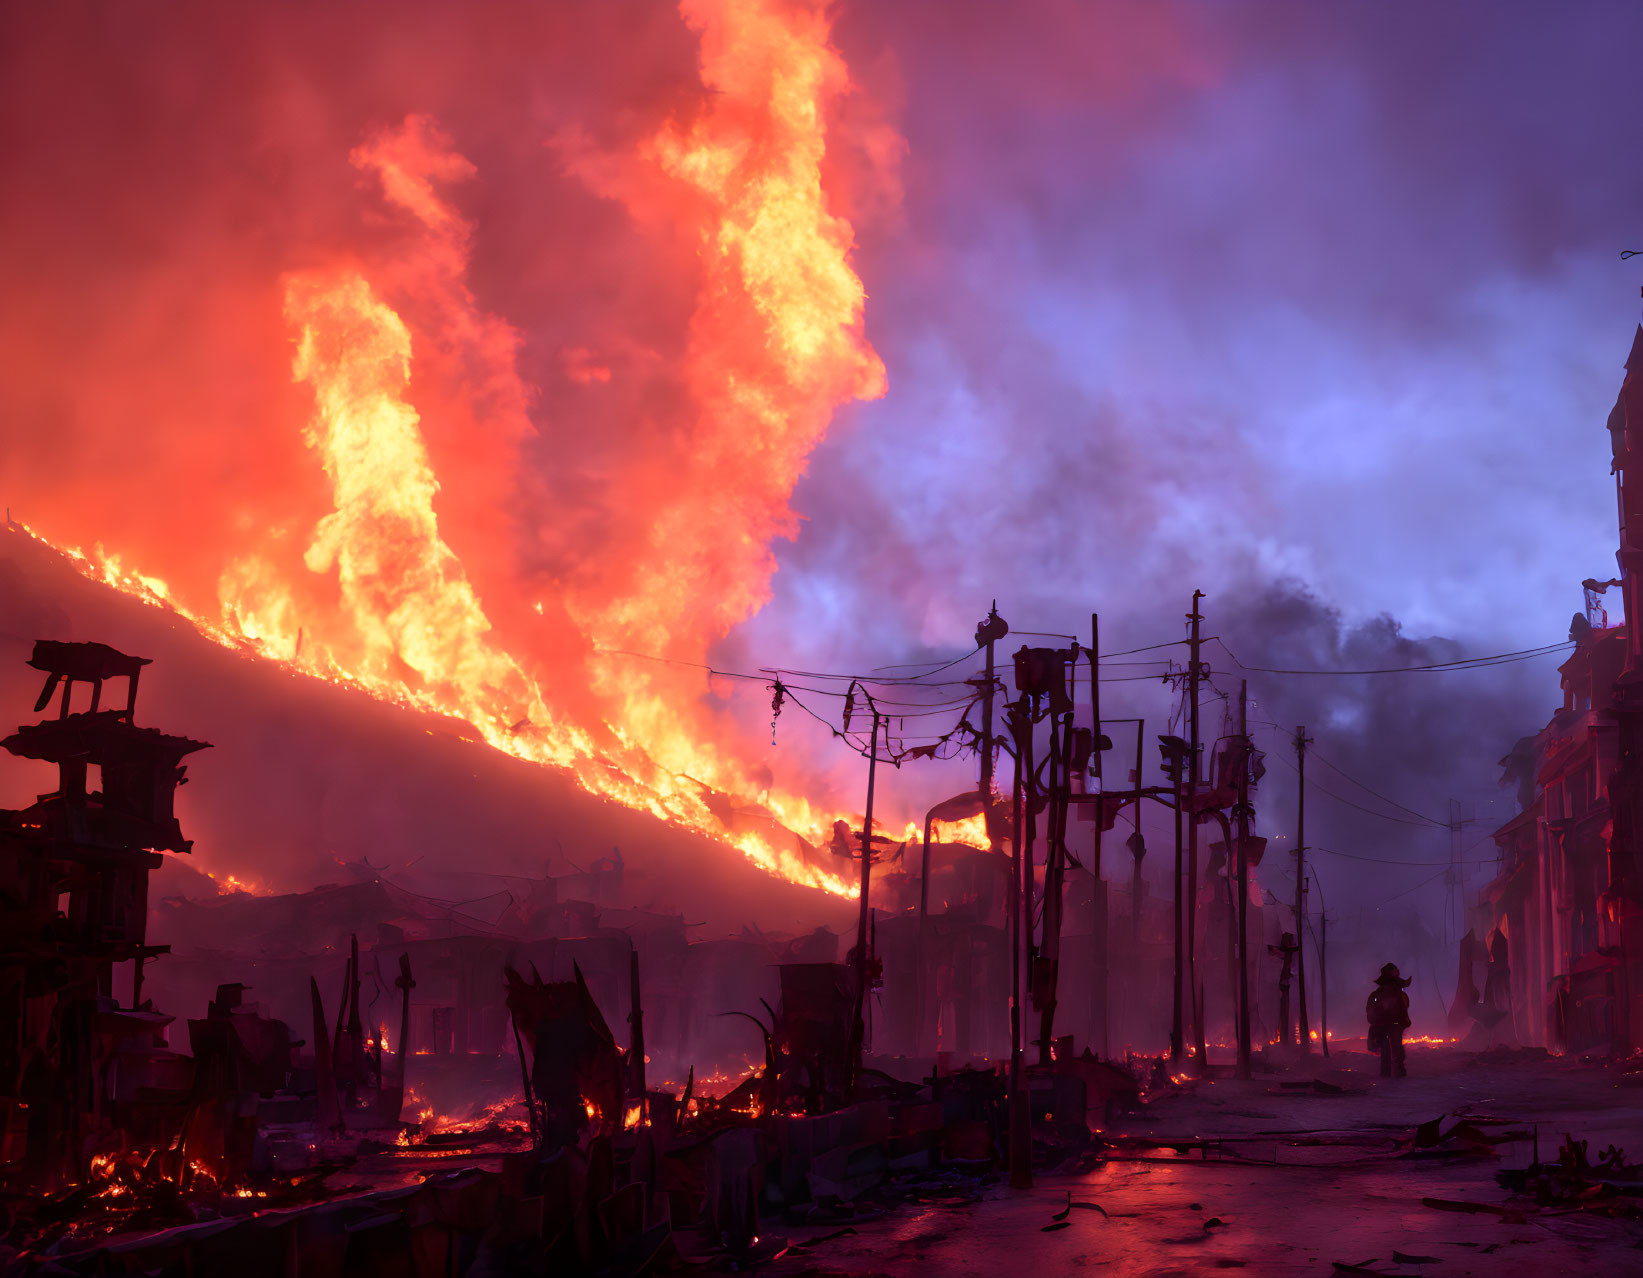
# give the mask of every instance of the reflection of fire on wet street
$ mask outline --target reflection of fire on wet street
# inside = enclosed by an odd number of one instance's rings
[[[1643,1143],[1643,1074],[1604,1064],[1553,1058],[1533,1051],[1475,1054],[1427,1047],[1412,1053],[1409,1079],[1381,1081],[1373,1058],[1356,1049],[1335,1053],[1335,1068],[1289,1066],[1243,1084],[1231,1079],[1192,1083],[1119,1120],[1107,1133],[1106,1157],[1091,1170],[1043,1176],[1025,1195],[983,1185],[943,1201],[916,1198],[887,1210],[864,1206],[850,1236],[830,1240],[821,1251],[830,1274],[987,1271],[1066,1272],[1087,1268],[1118,1275],[1228,1271],[1281,1275],[1442,1272],[1460,1274],[1626,1272],[1643,1238],[1643,1169],[1634,1160]],[[771,1270],[786,1278],[816,1263],[807,1257]],[[1616,1151],[1607,1167],[1598,1155]]]

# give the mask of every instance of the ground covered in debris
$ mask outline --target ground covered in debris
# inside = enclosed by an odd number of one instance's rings
[[[1474,1055],[1443,1048],[1412,1048],[1409,1078],[1380,1080],[1372,1057],[1347,1051],[1242,1082],[1223,1077],[1188,1084],[1109,1124],[1110,1158],[1082,1174],[1039,1174],[1033,1190],[1013,1192],[999,1183],[952,1199],[906,1203],[852,1223],[853,1231],[784,1257],[765,1272],[775,1275],[1059,1273],[1086,1269],[1113,1274],[1160,1275],[1242,1269],[1264,1275],[1374,1272],[1387,1274],[1620,1273],[1643,1269],[1643,1183],[1633,1184],[1643,1155],[1643,1074],[1534,1052]],[[1552,1169],[1527,1181],[1521,1174],[1536,1158]],[[1567,1162],[1589,1167],[1563,1171],[1558,1156],[1572,1136]]]

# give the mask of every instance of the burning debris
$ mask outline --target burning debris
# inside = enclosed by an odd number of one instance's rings
[[[835,933],[691,942],[683,919],[624,908],[620,851],[573,876],[516,882],[486,896],[438,897],[413,875],[395,882],[367,863],[341,867],[353,881],[286,896],[240,894],[160,903],[155,917],[186,944],[181,954],[145,945],[146,879],[126,885],[130,957],[168,956],[147,984],[171,1005],[208,1005],[187,1027],[190,1055],[169,1050],[156,1035],[170,1022],[145,1002],[120,1010],[106,974],[94,982],[105,1018],[148,1034],[148,1056],[166,1064],[171,1092],[144,1087],[130,1116],[91,1106],[63,1160],[10,1233],[25,1257],[92,1259],[147,1229],[186,1228],[274,1207],[292,1210],[441,1174],[453,1159],[474,1165],[509,1205],[541,1197],[560,1215],[507,1241],[534,1256],[585,1268],[643,1261],[671,1238],[697,1255],[715,1246],[744,1261],[759,1255],[762,1211],[824,1220],[910,1176],[1029,1177],[1033,1168],[1088,1166],[1103,1150],[1090,1128],[1139,1103],[1153,1061],[1133,1071],[1074,1048],[1079,1032],[1101,1041],[1117,1017],[1143,1016],[1138,998],[1058,1006],[1061,955],[1106,955],[1111,912],[1103,883],[1083,876],[1067,844],[1067,818],[1091,800],[1098,832],[1111,828],[1121,807],[1170,794],[1163,786],[1096,792],[1084,785],[1110,741],[1073,728],[1069,681],[1086,654],[1023,649],[1009,720],[1018,772],[1014,805],[962,794],[930,814],[982,822],[994,851],[925,841],[916,874],[892,841],[841,836],[839,857],[861,844],[861,926],[842,963]],[[134,675],[142,663],[104,648],[40,644],[35,663],[64,685],[60,717],[7,739],[14,751],[59,762],[63,785],[11,823],[41,846],[96,839],[141,868],[187,850],[169,801],[194,742],[132,727],[131,711],[99,710],[102,678]],[[1213,861],[1204,933],[1244,955],[1249,904],[1231,869],[1258,861],[1258,840],[1240,838],[1238,855]],[[1127,908],[1129,948],[1112,966],[1135,977],[1159,971],[1163,922],[1133,888]],[[1247,802],[1252,750],[1235,737],[1217,754],[1220,784],[1195,803],[1229,830],[1226,807]],[[1234,1032],[1249,1034],[1248,986],[1231,981]],[[1037,1012],[1037,1062],[1024,1059],[1023,999]],[[685,1083],[674,1090],[649,1086],[653,1054]],[[1037,723],[1050,732],[1047,772],[1031,763]],[[105,793],[85,794],[85,757],[102,766]],[[93,710],[70,712],[74,683],[91,682]],[[641,994],[641,957],[653,976],[648,1018]],[[982,755],[1012,745],[983,736]]]
[[[857,966],[838,963],[833,935],[689,944],[678,921],[609,909],[630,926],[565,937],[598,914],[585,903],[560,902],[549,879],[520,898],[453,908],[375,879],[292,898],[229,894],[207,903],[171,902],[156,915],[210,957],[202,961],[147,942],[147,877],[165,852],[189,853],[171,803],[197,742],[135,725],[136,679],[144,662],[100,645],[40,642],[31,663],[48,675],[40,710],[60,692],[59,714],[5,739],[11,753],[57,765],[59,788],[4,819],[0,847],[11,883],[9,935],[31,940],[8,959],[10,1088],[4,1162],[10,1267],[83,1271],[174,1256],[231,1256],[276,1208],[282,1249],[300,1270],[315,1253],[320,1212],[399,1222],[386,1232],[348,1223],[345,1267],[374,1266],[416,1218],[460,1270],[485,1251],[588,1271],[644,1267],[668,1246],[685,1255],[720,1250],[745,1262],[782,1251],[759,1222],[773,1204],[808,1221],[843,1212],[899,1174],[987,1175],[1004,1144],[1003,1076],[978,1070],[911,1084],[863,1063],[851,1035]],[[1043,1158],[1091,1147],[1084,1116],[1090,1062],[1071,1057],[1034,1071],[1034,1115]],[[745,998],[766,1012],[681,1016],[673,1002],[724,957],[745,974],[756,956],[776,975],[770,995]],[[735,1053],[749,1068],[657,1090],[647,1083],[652,1051],[678,1061],[691,1044],[746,1042],[732,1024],[744,1017],[758,1027],[759,1056]],[[188,1054],[167,1046],[152,990],[187,991],[212,978],[204,1016],[187,1019]],[[222,980],[224,959],[266,937],[281,941],[276,960],[242,960],[250,980]],[[640,983],[640,938],[659,969],[648,1023]],[[493,1093],[455,1118],[426,1097],[469,1094]],[[600,1003],[625,1002],[628,1046],[620,1047]],[[103,682],[127,679],[125,708],[103,709]],[[319,978],[342,961],[341,989],[328,1009]],[[114,971],[131,963],[130,1006],[117,1000]],[[484,934],[452,934],[455,927],[493,910]],[[542,1220],[526,1225],[523,1204],[541,1200]],[[76,685],[90,685],[89,708],[72,705]],[[540,969],[569,967],[569,979],[545,980]],[[389,1187],[420,1176],[415,1193]]]

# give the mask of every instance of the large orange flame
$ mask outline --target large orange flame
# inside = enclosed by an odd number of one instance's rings
[[[799,796],[773,793],[732,750],[713,748],[696,689],[665,666],[638,672],[601,654],[622,647],[690,662],[768,599],[773,538],[794,534],[791,492],[840,404],[884,393],[884,367],[864,336],[865,289],[850,265],[853,228],[829,209],[823,179],[828,107],[849,85],[848,69],[830,43],[825,8],[757,0],[681,0],[682,16],[701,39],[700,70],[709,105],[692,120],[675,120],[604,172],[638,223],[658,206],[701,245],[700,283],[685,372],[691,407],[686,444],[629,480],[654,515],[647,540],[615,588],[567,586],[559,605],[579,630],[577,651],[603,712],[544,693],[529,652],[502,637],[437,514],[442,492],[417,401],[421,361],[447,356],[462,368],[492,446],[506,447],[528,432],[527,391],[513,364],[519,335],[480,307],[465,282],[472,231],[443,192],[475,171],[424,116],[372,138],[349,157],[411,231],[393,262],[376,268],[350,259],[286,276],[283,309],[296,345],[291,372],[314,398],[304,435],[329,484],[329,510],[304,530],[299,521],[223,567],[216,616],[175,596],[163,580],[128,570],[114,554],[72,552],[88,574],[178,612],[213,638],[378,696],[465,719],[488,744],[517,757],[570,770],[585,788],[730,843],[769,873],[851,897],[857,886],[805,857],[791,831],[817,834],[833,821]],[[774,817],[755,830],[734,829],[709,809],[704,784]]]
[[[705,644],[764,604],[774,563],[771,538],[792,535],[797,523],[787,501],[838,403],[884,394],[885,368],[863,335],[864,287],[849,265],[854,231],[829,211],[822,183],[826,104],[849,87],[847,69],[828,43],[826,16],[760,0],[684,1],[680,9],[702,36],[702,79],[712,96],[710,109],[687,126],[673,123],[645,146],[643,157],[699,195],[695,228],[704,252],[704,280],[691,334],[689,373],[698,410],[687,474],[671,474],[632,587],[623,599],[582,607],[597,641],[661,652],[682,632]],[[704,511],[703,492],[720,494]]]

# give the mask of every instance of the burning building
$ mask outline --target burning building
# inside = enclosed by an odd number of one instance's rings
[[[1612,446],[1619,520],[1618,579],[1585,582],[1585,610],[1573,617],[1569,637],[1575,648],[1560,668],[1563,701],[1546,726],[1502,760],[1506,780],[1517,782],[1521,812],[1494,832],[1501,871],[1485,890],[1477,924],[1464,943],[1456,1021],[1468,1013],[1493,1038],[1581,1051],[1596,1049],[1636,1050],[1643,1040],[1643,887],[1638,870],[1643,843],[1643,648],[1639,591],[1643,586],[1643,483],[1632,483],[1643,463],[1643,330],[1639,327],[1626,363],[1626,376],[1607,424]],[[1623,618],[1612,623],[1601,600],[1615,586],[1622,592]]]

